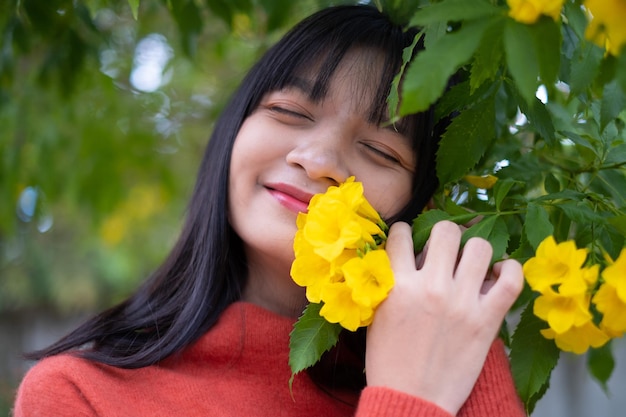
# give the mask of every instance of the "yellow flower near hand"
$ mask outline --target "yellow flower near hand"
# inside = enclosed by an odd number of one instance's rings
[[[586,249],[577,249],[574,241],[568,241],[557,244],[553,236],[549,236],[538,245],[536,256],[523,263],[524,274],[528,283],[532,289],[543,294],[553,291],[556,285],[560,294],[578,294],[586,292],[588,287],[596,282],[598,274],[598,268],[582,268],[588,254]]]
[[[592,299],[597,309],[604,315],[599,326],[613,337],[619,337],[626,332],[626,249],[624,249],[616,261],[605,268],[602,274],[604,281]]]
[[[343,327],[351,331],[355,331],[358,327],[367,326],[372,322],[374,312],[373,308],[365,306],[355,303],[352,297],[352,290],[344,281],[326,286],[323,293],[324,303],[319,314],[331,323],[338,323]]]
[[[312,199],[310,207],[314,207],[321,201],[330,200],[334,200],[342,202],[352,211],[357,215],[373,222],[378,225],[382,224],[382,220],[379,214],[371,205],[364,196],[363,184],[355,181],[355,177],[351,176],[343,183],[336,187],[332,186],[328,188],[327,192],[321,195],[317,195]]]
[[[526,24],[532,24],[536,22],[542,14],[554,19],[555,21],[559,19],[564,0],[507,0],[507,3],[510,9],[509,16],[519,22]]]
[[[574,326],[581,326],[592,320],[592,316],[589,309],[591,295],[583,294],[576,296],[563,296],[559,294],[549,294],[539,296],[535,301],[533,311],[535,315],[548,323],[551,329],[558,334],[564,333]]]
[[[598,348],[608,342],[609,336],[598,328],[593,322],[589,321],[581,326],[573,326],[566,332],[562,334],[557,334],[552,328],[541,330],[541,334],[548,339],[554,339],[555,343],[559,349],[578,354],[583,354],[591,347]]]
[[[598,347],[609,341],[609,336],[595,325],[590,310],[591,292],[599,277],[599,265],[583,267],[587,257],[587,251],[576,247],[575,242],[569,241],[557,244],[553,237],[549,236],[541,242],[536,252],[536,256],[528,260],[523,267],[525,277],[530,287],[541,294],[534,302],[533,311],[535,315],[548,323],[549,328],[541,331],[544,337],[555,340],[556,345],[562,350],[582,354],[591,346]]]
[[[585,32],[585,37],[599,46],[603,47],[611,54],[615,56],[619,55],[621,49],[626,43],[626,4],[626,0],[584,0],[584,6],[592,17]]]
[[[341,269],[344,263],[353,258],[358,256],[356,250],[345,250],[334,260],[330,262],[316,254],[313,247],[304,240],[300,229],[294,238],[295,258],[290,271],[292,278],[296,284],[306,288],[306,297],[310,302],[317,303],[321,301],[322,293],[325,286],[331,283],[342,281],[343,277]]]
[[[363,219],[358,219],[354,212],[342,203],[335,200],[331,200],[317,206],[315,210],[309,209],[303,231],[303,239],[314,247],[317,254],[328,261],[332,261],[341,254],[344,248],[350,248],[355,249],[361,247],[364,241],[373,243],[374,241],[369,231],[377,231],[376,225]]]
[[[394,284],[394,278],[389,259],[386,252],[382,250],[374,250],[368,252],[362,257],[357,257],[350,260],[343,265],[342,270],[344,274],[346,283],[352,290],[352,299],[358,304],[364,307],[376,308],[387,296]]]
[[[326,193],[316,195],[310,200],[308,214],[301,213],[298,217],[303,224],[302,228],[305,240],[314,247],[317,254],[327,260],[332,261],[346,248],[352,249],[363,248],[367,244],[376,247],[374,236],[385,236],[384,231],[380,226],[384,223],[376,211],[363,196],[363,187],[361,183],[354,181],[354,177],[350,177],[346,182],[336,186],[329,187]]]

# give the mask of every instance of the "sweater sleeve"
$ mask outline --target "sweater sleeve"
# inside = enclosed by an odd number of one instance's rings
[[[497,339],[491,347],[481,373],[469,397],[458,413],[458,417],[522,417],[526,416],[521,402],[517,394],[510,371],[509,363],[501,340]],[[383,387],[366,387],[362,392],[355,417],[452,417],[449,413],[435,404],[414,396]]]
[[[77,385],[71,379],[71,366],[67,366],[66,358],[60,357],[52,357],[42,360],[29,370],[19,386],[14,406],[13,417],[97,417],[96,413],[85,398]]]
[[[482,370],[470,396],[459,411],[458,417],[493,416],[522,417],[526,416],[525,410],[516,390],[510,369],[510,365],[502,340],[498,338],[492,345],[489,352]]]

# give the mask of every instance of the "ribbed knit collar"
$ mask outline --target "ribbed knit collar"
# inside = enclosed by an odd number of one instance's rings
[[[194,362],[199,361],[203,362],[209,361],[215,364],[224,363],[229,363],[257,368],[260,360],[269,366],[277,366],[289,376],[288,358],[289,350],[289,334],[293,327],[294,319],[282,316],[251,303],[240,301],[232,304],[224,311],[215,325],[195,343],[183,352],[186,361]]]

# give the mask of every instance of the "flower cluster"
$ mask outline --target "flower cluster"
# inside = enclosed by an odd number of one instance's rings
[[[312,303],[323,303],[319,314],[331,323],[338,323],[343,327],[352,331],[371,323],[376,307],[384,300],[395,283],[389,260],[384,249],[387,227],[377,212],[364,197],[362,184],[354,181],[354,177],[350,177],[346,182],[338,186],[329,187],[326,193],[315,195],[309,203],[308,213],[300,213],[297,219],[298,230],[294,239],[295,258],[291,270],[292,279],[300,286],[306,287],[307,299]]]
[[[597,348],[603,345],[612,337],[620,337],[626,330],[626,251],[622,252],[619,258],[600,273],[600,265],[584,266],[588,253],[586,249],[578,249],[572,240],[557,244],[553,237],[549,236],[537,248],[536,256],[528,260],[524,265],[524,274],[530,287],[540,294],[534,302],[534,314],[548,323],[549,328],[540,331],[544,337],[555,340],[556,345],[562,350],[582,354],[591,347]],[[594,321],[593,306],[597,312],[602,313],[602,319],[598,324]]]
[[[585,33],[585,37],[589,40],[606,49],[608,53],[617,56],[622,48],[626,43],[626,12],[626,0],[585,0],[584,5],[591,18]]]
[[[625,248],[615,262],[609,261],[610,265],[605,268],[602,273],[603,283],[593,297],[593,301],[598,311],[602,313],[603,317],[600,326],[610,337],[621,337],[626,331],[626,250]]]
[[[559,19],[564,0],[507,0],[507,3],[510,9],[509,16],[522,23],[529,24],[533,24],[539,19],[541,15],[545,15],[557,20]]]

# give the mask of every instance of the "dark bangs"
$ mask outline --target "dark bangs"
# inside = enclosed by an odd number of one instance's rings
[[[308,96],[314,102],[324,99],[333,76],[348,51],[361,47],[376,54],[363,54],[364,58],[378,56],[377,62],[371,63],[379,66],[382,61],[381,77],[374,86],[367,86],[375,89],[373,102],[369,114],[369,120],[374,124],[379,125],[387,121],[389,117],[387,99],[394,76],[400,69],[403,48],[410,45],[415,35],[415,31],[404,32],[401,28],[380,17],[380,13],[373,7],[338,6],[318,13],[302,21],[297,25],[258,62],[249,75],[250,81],[255,83],[256,94],[252,97],[246,116],[258,105],[264,94],[297,84],[299,79],[306,78],[314,82]],[[396,127],[399,131],[410,136],[409,121],[402,120]],[[371,78],[365,77],[371,82]]]

